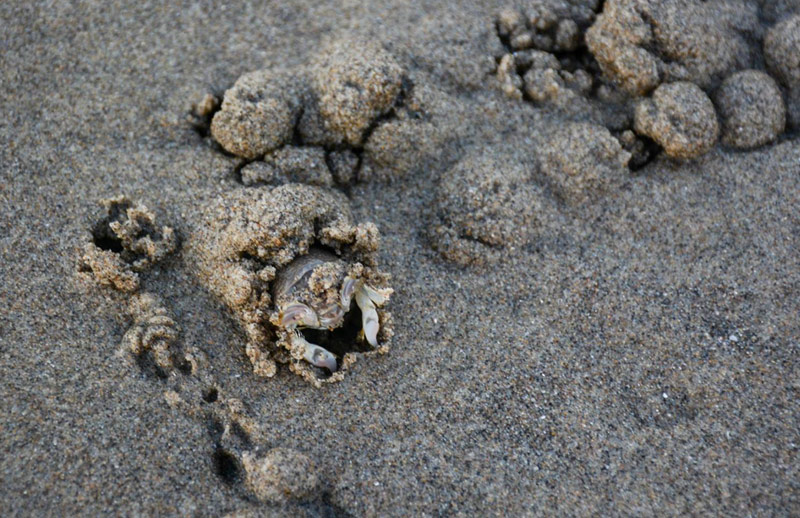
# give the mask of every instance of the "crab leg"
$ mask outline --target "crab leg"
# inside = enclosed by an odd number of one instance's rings
[[[376,307],[366,289],[366,286],[362,285],[355,293],[356,302],[360,309],[362,314],[362,324],[364,334],[370,346],[377,347],[377,335],[379,328],[379,319]]]
[[[360,283],[351,277],[347,276],[343,282],[340,295],[340,302],[341,306],[345,312],[349,311],[351,304],[352,298]]]
[[[361,289],[372,302],[379,307],[386,303],[393,290],[389,288],[377,290],[372,288],[366,284],[362,283],[361,285]]]
[[[298,303],[288,305],[281,313],[280,316],[280,325],[287,328],[299,326],[317,328],[320,324],[318,317],[309,307],[304,304]]]
[[[336,359],[332,353],[320,346],[308,342],[299,332],[295,332],[291,339],[296,344],[298,343],[302,345],[304,353],[303,357],[306,361],[315,366],[327,368],[331,372],[337,371],[337,363]]]

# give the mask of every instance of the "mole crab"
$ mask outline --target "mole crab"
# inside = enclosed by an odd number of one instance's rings
[[[371,223],[354,224],[347,199],[340,192],[302,184],[288,184],[275,187],[237,189],[225,194],[208,208],[204,224],[193,240],[199,279],[229,307],[247,334],[246,352],[256,374],[268,377],[275,375],[277,362],[289,364],[291,370],[316,385],[341,380],[349,366],[360,356],[386,352],[392,334],[391,315],[384,309],[393,291],[388,285],[389,276],[378,269],[376,263],[379,238],[377,227]]]

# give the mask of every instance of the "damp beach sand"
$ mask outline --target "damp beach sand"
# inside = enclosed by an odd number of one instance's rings
[[[0,2],[0,500],[1,516],[725,516],[792,516],[800,514],[800,3],[794,0],[552,0],[432,2],[293,2],[167,4],[159,2]]]

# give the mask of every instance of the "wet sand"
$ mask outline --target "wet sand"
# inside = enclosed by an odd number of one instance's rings
[[[794,515],[800,512],[798,453],[800,421],[800,142],[791,123],[774,142],[745,151],[716,144],[707,154],[682,162],[659,153],[579,203],[544,171],[534,183],[535,215],[495,243],[487,236],[514,219],[501,208],[476,221],[443,216],[443,198],[469,216],[469,205],[442,187],[441,176],[481,154],[500,164],[542,160],[556,130],[574,119],[504,92],[495,82],[498,57],[505,52],[494,21],[504,3],[297,2],[223,7],[202,4],[168,7],[139,1],[40,7],[17,1],[0,4],[2,86],[0,136],[0,504],[1,515],[307,516]],[[361,357],[340,381],[317,389],[280,363],[273,378],[257,377],[245,351],[248,338],[231,310],[204,283],[197,266],[206,209],[240,185],[240,159],[225,152],[187,119],[191,103],[208,92],[221,96],[244,73],[273,66],[295,71],[316,59],[325,42],[354,35],[381,42],[420,87],[437,92],[430,113],[439,131],[453,135],[434,157],[422,156],[401,177],[381,173],[343,188],[356,222],[374,222],[380,230],[379,265],[391,275],[393,335],[389,354]],[[140,291],[153,295],[179,331],[174,346],[191,366],[160,372],[148,358],[133,356],[124,337],[137,322],[131,295],[100,284],[81,269],[81,258],[102,201],[121,193],[148,206],[159,224],[176,229],[178,251],[140,273]],[[800,7],[789,1],[759,7],[759,29],[745,40],[756,53],[765,30]],[[248,459],[269,457],[278,467],[262,476]],[[463,225],[466,229],[438,235],[437,225]],[[439,235],[468,241],[453,249]]]

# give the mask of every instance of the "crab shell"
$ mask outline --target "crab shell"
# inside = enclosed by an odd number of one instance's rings
[[[273,302],[279,313],[273,324],[285,329],[298,326],[333,330],[342,323],[355,287],[354,281],[350,278],[345,279],[347,264],[334,255],[321,249],[311,248],[309,253],[296,259],[279,273],[273,284]],[[345,290],[351,294],[345,299]]]

